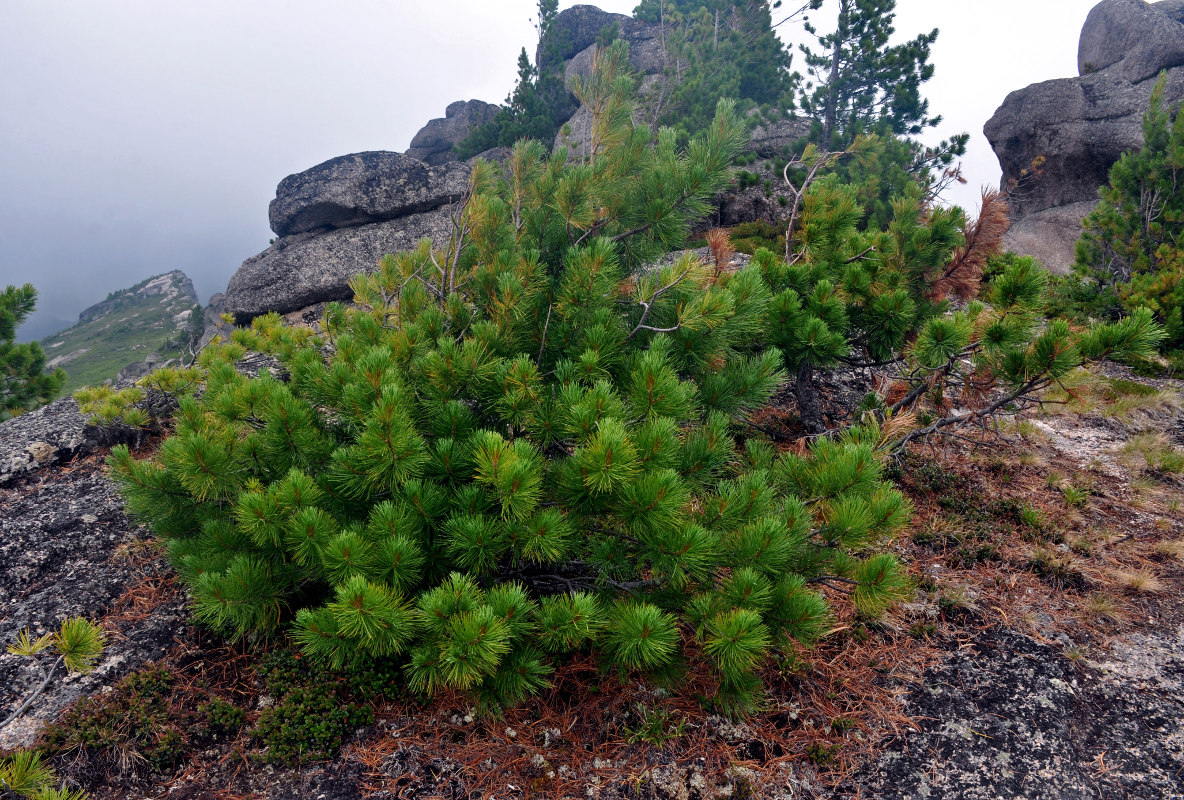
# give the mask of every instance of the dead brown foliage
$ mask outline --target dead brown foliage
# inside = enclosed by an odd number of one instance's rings
[[[955,253],[932,288],[933,299],[940,300],[952,295],[964,300],[971,299],[978,294],[987,259],[1001,252],[1003,238],[1010,226],[1006,198],[997,190],[984,188],[978,217],[963,227],[964,244]]]
[[[724,228],[716,228],[708,231],[705,235],[705,239],[711,252],[714,264],[714,275],[717,280],[722,272],[728,268],[736,251],[730,240],[730,231]]]

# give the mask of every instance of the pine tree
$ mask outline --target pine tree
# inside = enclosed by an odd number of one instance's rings
[[[924,410],[936,419],[907,433],[896,447],[899,453],[912,441],[953,434],[968,429],[990,430],[1000,409],[1021,409],[1039,404],[1046,391],[1054,387],[1065,390],[1063,380],[1081,365],[1106,359],[1139,360],[1151,357],[1165,334],[1146,307],[1135,309],[1131,315],[1115,322],[1074,330],[1062,319],[1050,320],[1047,312],[1049,275],[1033,258],[1008,254],[997,263],[999,270],[984,292],[984,303],[974,299],[962,310],[928,320],[907,355],[904,381],[909,390],[890,406],[881,407],[889,414]]]
[[[896,135],[915,135],[940,123],[940,118],[928,118],[928,101],[921,96],[921,85],[932,77],[935,68],[928,62],[931,47],[938,34],[937,28],[901,45],[888,46],[893,32],[895,0],[840,0],[835,30],[819,36],[816,27],[807,22],[806,29],[817,36],[820,49],[816,52],[802,45],[810,79],[800,97],[803,110],[821,123],[821,144],[830,146],[833,137],[849,141],[858,133],[870,130],[879,122]]]
[[[848,597],[862,613],[877,614],[907,586],[896,561],[879,549],[908,518],[908,501],[881,478],[882,438],[874,422],[783,456],[742,424],[784,380],[781,353],[762,340],[776,297],[759,265],[734,272],[712,269],[689,253],[647,269],[640,265],[677,245],[728,179],[727,166],[744,144],[743,126],[725,101],[705,134],[680,152],[674,131],[633,127],[625,46],[617,43],[598,54],[594,76],[577,90],[596,113],[593,151],[575,164],[529,140],[517,144],[503,174],[479,161],[449,245],[387,256],[376,271],[354,279],[355,308],[329,307],[319,332],[286,328],[275,314],[202,353],[203,393],[181,398],[172,433],[154,458],[140,461],[119,447],[110,460],[131,509],[154,525],[190,591],[197,619],[233,636],[290,631],[310,656],[334,663],[399,658],[412,688],[428,696],[444,688],[467,690],[489,708],[516,702],[546,686],[554,663],[588,649],[612,670],[670,675],[689,659],[701,660],[717,674],[721,707],[736,712],[751,706],[760,691],[759,671],[776,652],[811,644],[831,628],[827,595]],[[233,368],[248,348],[273,352],[290,378],[244,376]]]
[[[712,119],[716,102],[722,97],[734,98],[744,106],[766,106],[780,110],[792,107],[795,79],[790,70],[792,59],[773,31],[770,4],[765,0],[643,0],[634,11],[634,18],[659,25],[659,35],[665,67],[657,116],[659,123],[680,129],[687,137],[705,129]]]
[[[801,183],[795,186],[791,180],[784,260],[763,249],[753,256],[774,293],[768,332],[769,341],[783,351],[787,367],[796,377],[796,393],[801,419],[809,433],[820,433],[827,428],[815,389],[816,373],[841,365],[866,366],[891,361],[926,322],[947,310],[935,289],[956,251],[967,242],[968,221],[959,207],[930,207],[919,183],[909,180],[899,187],[888,208],[889,219],[872,223],[859,200],[869,198],[878,201],[881,191],[869,180],[858,186],[843,182],[833,168],[841,160],[870,164],[883,149],[876,137],[860,137],[849,150],[834,153],[808,145],[802,157],[787,165],[786,176],[793,169]]]
[[[1111,314],[1118,308],[1129,310],[1145,305],[1167,328],[1166,348],[1184,349],[1184,198],[1184,113],[1164,107],[1166,76],[1161,76],[1150,97],[1150,107],[1143,120],[1144,144],[1141,150],[1126,153],[1109,171],[1109,185],[1102,187],[1099,205],[1083,221],[1084,232],[1078,244],[1075,271],[1095,284],[1088,304],[1094,307],[1109,305]]]
[[[56,396],[65,379],[65,373],[60,368],[51,373],[45,373],[45,356],[38,342],[15,344],[16,330],[35,308],[36,291],[32,284],[26,284],[21,287],[9,286],[0,295],[0,420],[50,401]]]
[[[495,147],[510,146],[520,139],[529,138],[548,143],[553,140],[561,125],[576,109],[565,84],[564,63],[557,55],[565,44],[552,28],[558,10],[557,0],[538,0],[536,28],[543,55],[538,65],[532,64],[525,48],[521,50],[518,59],[516,85],[492,120],[475,129],[455,146],[458,157],[466,159]]]

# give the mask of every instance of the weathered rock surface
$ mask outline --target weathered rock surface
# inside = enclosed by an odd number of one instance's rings
[[[437,209],[459,198],[466,189],[470,170],[466,164],[453,163],[433,168],[417,158],[395,152],[371,151],[340,156],[284,179],[277,188],[276,197],[268,207],[271,229],[281,237],[310,232],[320,232],[384,221]]]
[[[652,125],[659,111],[664,66],[659,27],[625,15],[608,13],[592,6],[580,5],[561,12],[553,23],[550,34],[564,45],[557,49],[565,61],[565,79],[569,87],[591,75],[597,46],[595,42],[602,29],[615,26],[618,39],[628,43],[631,68],[641,77],[638,88],[640,121]],[[585,107],[576,105],[573,97],[573,114],[556,136],[553,147],[568,147],[572,160],[587,155],[590,143],[591,114]],[[541,44],[537,57],[544,57]]]
[[[492,119],[500,107],[480,100],[473,99],[466,101],[457,101],[448,105],[444,117],[431,120],[413,136],[406,155],[432,165],[439,165],[460,160],[453,152],[453,147],[476,128]]]
[[[1019,178],[1038,156],[1045,158],[1041,176],[1012,198],[1013,211],[1020,216],[1053,207],[1097,198],[1097,189],[1107,182],[1109,169],[1125,151],[1142,146],[1142,118],[1147,109],[1154,80],[1133,84],[1123,78],[1116,65],[1104,70],[1076,78],[1045,81],[1012,93],[983,128],[1004,169],[1004,181]],[[1174,103],[1184,98],[1184,67],[1168,72],[1167,100]]]
[[[804,137],[809,134],[811,124],[808,120],[799,118],[788,118],[757,126],[752,130],[748,148],[763,158],[783,157],[787,155],[787,149]]]
[[[565,146],[568,150],[568,161],[579,160],[587,157],[590,153],[591,146],[593,117],[591,111],[586,107],[581,105],[575,113],[559,131],[552,146],[553,151]]]
[[[129,432],[117,429],[102,429],[88,424],[72,398],[66,397],[6,421],[0,429],[0,488],[9,487],[18,481],[32,477],[41,471],[66,464],[75,459],[85,457],[122,441],[130,441]]]
[[[1020,217],[1014,222],[1006,235],[1006,247],[1015,252],[1032,256],[1046,265],[1057,265],[1067,272],[1073,261],[1076,243],[1082,232],[1082,220],[1097,204],[1096,200],[1087,200],[1050,208]]]
[[[1184,64],[1184,9],[1178,1],[1149,4],[1140,0],[1106,0],[1092,9],[1084,25],[1079,42],[1078,68],[1081,76],[1121,63],[1121,73],[1126,80],[1136,83],[1156,76],[1160,70]]]
[[[73,401],[68,397],[0,425],[0,517],[3,521],[0,543],[0,642],[8,643],[25,627],[36,636],[53,630],[67,617],[82,616],[97,622],[110,612],[127,589],[145,580],[160,580],[164,566],[157,560],[136,555],[145,533],[127,517],[115,486],[103,473],[99,452],[122,437],[87,426]],[[145,618],[110,619],[103,624],[110,642],[94,673],[68,678],[62,669],[26,715],[0,730],[0,748],[29,745],[42,725],[79,697],[91,694],[125,672],[159,656],[172,644],[173,632],[182,619],[183,605],[179,595]],[[30,694],[41,677],[37,668],[25,659],[0,651],[0,719],[5,717]]]
[[[877,762],[854,782],[869,796],[913,800],[941,797],[965,800],[1091,798],[1155,799],[1182,797],[1181,769],[1184,764],[1184,628],[1173,626],[1151,633],[1138,634],[1115,646],[1103,662],[1074,664],[1055,647],[1001,627],[982,632],[941,666],[929,671],[907,699],[905,711],[917,721],[920,730],[907,733],[891,744]]]
[[[270,311],[288,313],[320,302],[348,300],[353,296],[347,281],[355,274],[374,270],[384,255],[413,248],[422,238],[430,238],[438,247],[444,243],[450,229],[450,219],[447,208],[408,216],[380,223],[337,229],[320,235],[306,234],[282,238],[262,253],[247,260],[231,278],[226,293],[225,308],[240,324]]]
[[[594,44],[601,30],[615,22],[623,28],[632,18],[625,15],[607,12],[593,5],[575,5],[558,14],[551,24],[548,44],[555,43],[551,48],[546,48],[541,41],[536,49],[535,63],[541,71],[551,66],[555,59],[567,61]]]
[[[1174,104],[1184,100],[1184,0],[1171,0],[1150,4],[1137,0],[1104,0],[1091,11],[1082,30],[1079,48],[1079,77],[1046,81],[1011,93],[983,129],[1003,167],[1002,185],[1021,183],[1010,199],[1014,226],[1004,244],[1017,252],[1040,257],[1051,270],[1064,273],[1071,267],[1081,218],[1097,200],[1097,189],[1107,183],[1109,169],[1125,151],[1142,147],[1142,119],[1159,72],[1167,71],[1166,102]],[[1060,210],[1026,225],[1026,219],[1051,209]],[[1038,178],[1023,177],[1040,158]]]
[[[198,352],[205,347],[214,337],[220,334],[226,339],[235,327],[222,321],[221,315],[226,312],[225,302],[226,298],[224,293],[218,292],[211,296],[209,304],[203,310],[203,331],[197,345]]]
[[[618,39],[628,42],[630,64],[634,71],[643,75],[651,75],[661,72],[664,67],[658,26],[618,14],[608,14],[607,25],[617,24],[618,28]],[[594,35],[591,44],[570,57],[565,66],[565,79],[570,87],[573,80],[588,78],[592,72],[593,60],[596,49]],[[579,8],[588,8],[577,6],[559,15],[560,19],[566,14]]]

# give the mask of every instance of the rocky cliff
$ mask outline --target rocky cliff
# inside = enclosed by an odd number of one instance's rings
[[[1067,272],[1072,266],[1081,220],[1096,205],[1099,188],[1107,183],[1109,169],[1124,152],[1142,146],[1142,121],[1154,85],[1161,71],[1167,75],[1166,101],[1174,105],[1184,99],[1184,0],[1165,0],[1151,4],[1138,0],[1104,0],[1089,13],[1080,37],[1078,61],[1079,76],[1042,82],[1011,93],[983,129],[1002,165],[1002,186],[1013,186],[1010,197],[1013,223],[1006,245],[1016,252],[1036,256],[1055,272]]]

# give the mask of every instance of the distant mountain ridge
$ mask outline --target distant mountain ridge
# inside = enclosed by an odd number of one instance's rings
[[[192,282],[184,272],[176,270],[148,278],[126,289],[113,292],[106,298],[82,311],[75,325],[45,338],[40,342],[48,358],[47,368],[61,367],[67,371],[67,381],[62,391],[68,392],[85,385],[97,384],[123,377],[136,377],[155,367],[164,365],[182,358],[200,337],[204,326],[204,319],[199,299]]]

